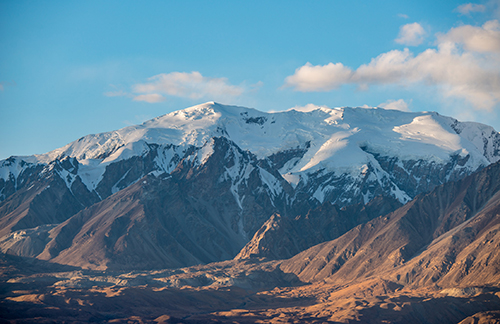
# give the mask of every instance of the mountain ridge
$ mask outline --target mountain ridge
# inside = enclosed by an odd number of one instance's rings
[[[350,108],[320,108],[305,112],[293,110],[275,113],[267,113],[249,108],[223,105],[211,102],[160,116],[136,126],[130,126],[117,131],[86,136],[63,147],[45,154],[23,158],[13,157],[0,162],[0,251],[45,259],[62,258],[69,251],[51,254],[62,237],[58,228],[98,202],[115,206],[101,216],[112,219],[118,216],[113,210],[121,210],[120,202],[113,200],[115,195],[128,188],[134,188],[129,197],[139,197],[150,183],[156,183],[156,189],[150,191],[150,200],[144,199],[136,218],[120,219],[121,225],[108,224],[100,239],[87,235],[81,226],[71,239],[110,249],[97,263],[87,258],[80,265],[102,269],[122,250],[135,260],[135,266],[144,265],[140,251],[132,247],[132,242],[121,245],[139,220],[144,220],[145,231],[156,237],[155,242],[166,240],[187,254],[177,259],[197,260],[204,263],[230,259],[236,256],[273,214],[281,214],[284,224],[297,217],[305,228],[331,225],[325,213],[333,210],[326,206],[320,216],[306,220],[309,211],[329,204],[348,209],[343,215],[347,225],[342,230],[318,233],[315,240],[305,240],[283,255],[270,253],[276,258],[289,257],[312,245],[334,238],[360,223],[396,207],[393,199],[405,204],[417,195],[451,180],[457,180],[500,159],[500,134],[488,126],[475,123],[462,123],[432,112],[412,113],[380,109]],[[186,212],[197,227],[189,234],[189,225],[181,229],[168,225],[158,227],[155,222],[165,223],[166,215],[184,215]],[[366,219],[352,216],[377,197],[383,197]],[[176,208],[155,201],[173,199],[162,186],[179,192]],[[164,260],[153,267],[192,265],[191,261],[178,263],[162,252]],[[211,244],[202,243],[207,234],[219,243],[203,255],[194,256],[196,250],[202,251]],[[104,235],[121,241],[114,247]],[[171,240],[178,235],[187,235],[190,239]],[[63,246],[71,250],[71,241]]]
[[[467,323],[497,320],[500,313],[500,177],[499,134],[486,125],[464,123],[433,113],[409,113],[363,108],[324,109],[267,114],[253,110],[210,103],[168,114],[138,126],[129,127],[131,141],[125,142],[115,133],[91,135],[45,156],[47,161],[14,157],[0,162],[0,312],[2,320],[44,321],[203,323],[207,322],[238,323],[270,322]]]
[[[260,159],[279,156],[285,157],[284,152],[296,151],[279,164],[279,172],[293,186],[302,186],[307,190],[315,190],[313,195],[321,204],[325,199],[331,201],[333,195],[328,193],[334,188],[342,175],[350,176],[354,182],[365,174],[367,166],[376,169],[376,181],[390,181],[394,187],[391,194],[403,202],[410,200],[414,194],[402,191],[385,170],[396,164],[400,173],[408,173],[410,178],[419,179],[421,175],[411,173],[417,161],[424,160],[440,166],[449,162],[454,171],[444,176],[449,180],[464,168],[470,172],[500,159],[500,135],[488,126],[475,123],[462,123],[435,113],[410,113],[380,109],[348,108],[320,108],[306,112],[292,110],[274,113],[265,113],[254,109],[223,105],[210,102],[164,115],[135,126],[129,126],[116,131],[86,136],[63,147],[44,154],[25,157],[13,157],[0,162],[0,183],[14,182],[14,188],[19,174],[25,170],[27,165],[47,165],[56,160],[75,158],[79,166],[78,175],[89,191],[95,191],[110,164],[146,154],[151,144],[173,146],[185,152],[192,147],[203,147],[211,137],[225,136],[242,149],[250,151]],[[309,188],[307,183],[310,177],[317,177],[323,174],[332,178],[321,186]],[[169,172],[169,168],[156,161],[159,172]],[[379,193],[367,192],[364,204]],[[5,189],[1,188],[0,197],[6,197]]]
[[[283,263],[282,270],[296,274],[302,281],[315,281],[327,279],[336,282],[346,282],[364,279],[385,272],[391,274],[388,278],[399,284],[419,286],[437,284],[448,286],[458,285],[468,277],[470,285],[479,285],[494,284],[500,277],[499,261],[500,256],[494,247],[500,244],[498,229],[500,218],[500,163],[497,162],[459,181],[447,183],[437,187],[433,191],[419,195],[412,201],[391,213],[379,217],[358,226],[336,239],[315,246],[296,255]],[[472,257],[474,249],[479,250],[484,247],[489,252],[490,276],[474,276],[473,269],[480,271],[481,258]],[[466,270],[459,276],[463,269],[471,269],[469,274]],[[471,245],[470,251],[466,253],[467,245]],[[447,276],[453,278],[444,281]],[[489,241],[493,246],[487,247]]]

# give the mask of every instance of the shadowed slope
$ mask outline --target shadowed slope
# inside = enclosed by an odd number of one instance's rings
[[[475,174],[457,182],[450,182],[437,188],[428,194],[422,195],[394,212],[358,226],[337,239],[311,248],[284,262],[281,268],[286,272],[293,272],[305,281],[315,281],[325,279],[342,282],[368,277],[389,271],[414,259],[415,264],[421,262],[418,258],[420,253],[434,240],[447,238],[453,243],[451,247],[442,246],[441,250],[446,249],[453,251],[453,256],[461,256],[464,260],[451,259],[447,261],[450,268],[453,263],[465,262],[469,254],[465,250],[468,244],[477,240],[476,245],[484,247],[489,238],[493,240],[487,248],[490,252],[485,254],[497,260],[497,233],[499,197],[497,193],[500,189],[500,164],[497,163]],[[407,283],[417,280],[410,275],[400,275],[397,280]],[[430,269],[440,274],[433,281],[448,273],[449,269],[447,265],[441,269]],[[489,271],[493,271],[492,278],[497,278],[498,274],[496,267],[488,267]],[[414,269],[409,272],[424,276],[428,275]],[[475,227],[465,225],[468,219]],[[453,236],[450,230],[455,230],[458,234]],[[443,256],[452,254],[440,252]]]
[[[274,259],[287,259],[317,244],[337,238],[356,226],[379,216],[393,211],[402,205],[399,201],[391,197],[378,196],[367,204],[357,204],[341,208],[328,202],[324,203],[320,206],[294,218],[278,215],[274,215],[257,231],[253,237],[238,254],[235,259],[245,259],[259,257]]]

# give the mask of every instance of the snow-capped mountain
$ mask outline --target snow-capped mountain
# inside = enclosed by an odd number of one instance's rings
[[[5,252],[66,262],[80,258],[79,265],[98,264],[97,268],[105,268],[117,260],[109,256],[119,251],[132,259],[142,252],[126,250],[149,242],[151,255],[164,255],[150,267],[194,264],[234,257],[274,212],[288,218],[306,214],[310,210],[326,203],[336,204],[339,208],[350,205],[367,203],[377,196],[393,197],[403,203],[447,181],[459,179],[500,159],[500,134],[491,127],[477,123],[463,122],[431,112],[412,113],[376,108],[319,108],[308,111],[288,111],[268,113],[252,109],[210,102],[161,116],[141,124],[110,132],[86,136],[59,149],[40,155],[10,158],[0,162],[0,249]],[[130,241],[130,231],[136,231],[139,223],[146,228],[162,228],[153,241]],[[72,240],[89,243],[86,252],[72,250]],[[175,247],[174,257],[171,250],[155,250],[160,243]],[[98,257],[91,252],[100,248],[109,250]],[[204,240],[206,235],[214,237],[215,245]],[[100,231],[94,233],[88,228],[100,224]],[[190,215],[190,223],[178,215]],[[166,222],[167,213],[176,221]],[[129,203],[135,199],[140,203]]]
[[[306,192],[321,203],[326,200],[344,204],[362,197],[365,203],[379,193],[380,186],[404,203],[420,192],[425,191],[444,181],[457,178],[500,159],[500,135],[491,127],[477,123],[463,122],[431,112],[413,113],[382,109],[346,108],[327,109],[323,107],[306,112],[292,110],[273,113],[267,113],[252,109],[209,102],[161,116],[136,126],[130,126],[116,131],[86,136],[61,148],[42,155],[12,158],[1,162],[0,178],[7,182],[16,179],[29,165],[49,165],[54,161],[69,158],[78,165],[60,172],[70,188],[77,175],[90,191],[100,194],[99,187],[104,178],[106,168],[114,163],[144,155],[152,149],[151,145],[160,145],[160,152],[153,162],[153,171],[170,173],[180,159],[190,152],[197,152],[190,157],[201,165],[213,151],[211,139],[215,137],[226,137],[243,150],[251,152],[259,159],[268,159],[284,178],[297,190]],[[129,184],[120,179],[112,187],[113,193]],[[353,185],[352,189],[336,185],[348,178]],[[418,190],[405,190],[405,184],[409,181],[417,185]],[[429,175],[439,169],[439,180],[430,179]],[[429,174],[422,173],[421,163],[427,163]],[[275,191],[281,190],[273,184],[271,179],[270,187]],[[379,183],[363,187],[368,182]],[[339,186],[343,194],[337,194]]]

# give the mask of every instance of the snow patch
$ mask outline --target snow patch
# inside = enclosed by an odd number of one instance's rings
[[[449,153],[460,151],[463,156],[467,154],[466,150],[463,150],[460,141],[460,136],[444,129],[431,115],[426,115],[415,117],[410,124],[393,127],[393,131],[400,134],[402,139],[407,142],[416,142],[420,144],[426,144],[430,146],[429,148],[433,147],[440,148],[438,149],[427,150],[427,152],[432,152],[433,155],[441,160],[445,160],[449,158]]]
[[[7,181],[12,177],[15,179],[17,179],[19,175],[25,168],[23,161],[23,160],[18,159],[14,158],[12,158],[5,160],[1,161],[0,168],[0,178],[5,179],[3,180]]]
[[[199,151],[198,149],[197,157],[197,161],[199,165],[203,165],[214,152],[213,145],[214,147],[214,141],[212,137]]]
[[[88,159],[90,160],[84,160],[80,162],[81,164],[79,168],[78,173],[82,182],[87,188],[91,192],[95,190],[95,189],[102,179],[107,165],[103,163],[99,160],[94,160]]]
[[[71,173],[64,169],[62,169],[56,172],[59,174],[59,175],[64,181],[68,189],[71,191],[71,187],[73,183],[76,178],[76,175]]]
[[[278,179],[271,174],[265,170],[259,167],[260,177],[262,181],[269,189],[272,196],[273,197],[277,197],[283,190],[281,184]]]
[[[300,181],[301,179],[300,175],[289,173],[285,173],[287,174],[282,174],[282,177],[295,189]]]

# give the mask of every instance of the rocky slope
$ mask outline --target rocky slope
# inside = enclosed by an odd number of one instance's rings
[[[350,208],[358,209],[361,224],[335,239],[312,247],[286,260],[279,261],[260,258],[241,259],[180,268],[149,271],[117,271],[136,263],[127,247],[140,245],[150,264],[165,262],[166,255],[172,263],[198,262],[224,244],[222,221],[215,230],[220,232],[215,246],[204,240],[203,251],[194,243],[195,250],[188,250],[189,245],[158,244],[155,240],[176,238],[177,233],[186,242],[193,241],[196,234],[209,232],[216,226],[204,220],[211,213],[184,209],[186,217],[170,215],[167,222],[161,223],[161,214],[168,213],[169,206],[182,204],[183,199],[203,189],[203,180],[195,171],[179,170],[164,178],[150,176],[85,209],[49,231],[42,256],[53,254],[55,260],[74,265],[61,265],[31,258],[0,254],[0,320],[8,322],[49,322],[64,323],[70,321],[108,323],[126,322],[145,323],[402,323],[498,323],[500,318],[500,161],[460,180],[444,184],[385,215],[375,216],[378,209],[376,200],[364,206],[341,208],[331,204],[312,209],[307,217],[290,220],[276,214],[266,224],[266,231],[257,231],[255,237],[262,236],[260,243],[269,242],[270,250],[260,250],[269,253],[285,253],[280,248],[290,247],[279,242],[301,242],[301,226],[322,224],[313,234],[326,237],[353,225],[342,218]],[[173,183],[193,186],[184,195],[175,190]],[[328,214],[341,226],[339,230],[322,217]],[[89,264],[107,271],[84,270]],[[207,169],[203,174],[215,174],[214,169]],[[159,245],[172,250],[160,252]],[[180,258],[188,255],[193,259],[187,261]],[[187,179],[189,174],[194,177],[191,184]],[[152,227],[158,231],[141,231]],[[77,250],[77,244],[87,248]]]
[[[10,158],[0,162],[0,251],[7,253],[56,261],[95,269],[168,267],[232,259],[258,233],[256,237],[239,257],[262,256],[277,258],[288,257],[319,242],[336,238],[358,224],[378,216],[443,183],[459,179],[500,159],[500,135],[490,127],[475,123],[462,123],[432,112],[410,113],[380,109],[344,108],[333,109],[321,108],[305,112],[292,110],[276,113],[266,113],[247,108],[221,105],[211,102],[164,115],[139,125],[111,132],[86,136],[64,147],[42,155]],[[271,239],[271,228],[288,227],[292,231],[280,240]],[[276,246],[290,245],[280,251],[263,242]]]
[[[177,267],[233,258],[248,240],[247,233],[255,232],[268,217],[279,208],[284,211],[284,198],[279,206],[277,196],[272,202],[266,184],[259,175],[267,173],[267,180],[272,179],[272,170],[265,161],[258,161],[251,153],[242,151],[225,138],[214,138],[211,144],[212,152],[201,165],[195,155],[186,155],[171,173],[158,176],[151,174],[142,178],[134,184],[77,213],[58,225],[41,227],[30,231],[24,230],[16,231],[3,241],[3,248],[18,255],[35,256],[42,259],[94,269],[120,269]],[[35,236],[45,238],[37,243],[38,250],[31,253],[24,252]],[[242,201],[234,200],[233,190],[238,190],[249,198]],[[284,188],[289,184],[282,180]],[[246,184],[237,186],[243,180]]]
[[[351,281],[358,281],[373,276],[382,276],[393,282],[409,287],[418,287],[436,285],[447,287],[486,285],[496,285],[500,280],[500,234],[500,163],[496,163],[462,180],[445,184],[436,188],[428,194],[422,194],[409,203],[393,212],[358,226],[335,240],[320,244],[296,255],[282,264],[283,271],[295,274],[303,281],[315,281],[327,279],[332,282],[345,283]]]
[[[393,211],[402,206],[399,201],[391,197],[384,197],[378,196],[365,205],[361,203],[341,208],[328,202],[324,203],[318,207],[309,211],[304,215],[300,215],[294,218],[286,217],[276,214],[266,221],[253,237],[238,254],[235,259],[239,260],[252,258],[287,259],[317,244],[337,238],[356,226],[375,218]]]

